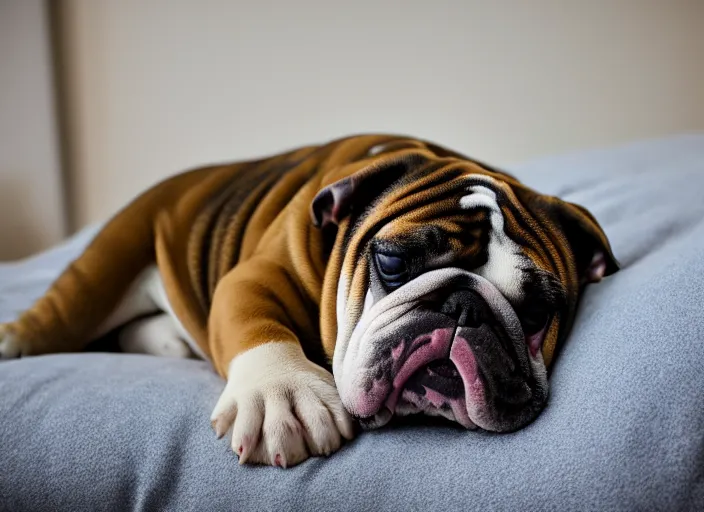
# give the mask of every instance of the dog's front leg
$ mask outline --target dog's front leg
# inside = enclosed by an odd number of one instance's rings
[[[212,413],[211,421],[218,436],[223,436],[232,426],[232,447],[240,461],[289,467],[313,456],[330,454],[339,448],[343,438],[353,438],[352,420],[342,405],[331,373],[307,359],[296,333],[311,329],[310,309],[306,309],[302,288],[283,265],[263,259],[253,259],[238,266],[220,281],[215,292],[209,320],[209,342],[214,363],[219,372],[227,378],[226,386]]]

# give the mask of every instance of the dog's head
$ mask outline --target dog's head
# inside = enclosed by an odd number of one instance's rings
[[[321,325],[324,345],[334,345],[333,372],[343,404],[367,429],[382,426],[394,415],[421,413],[442,416],[468,427],[502,432],[516,430],[533,420],[545,406],[548,395],[547,370],[559,345],[569,332],[582,288],[619,269],[602,229],[586,208],[532,191],[510,176],[431,143],[398,142],[373,149],[346,176],[322,188],[311,205],[314,223],[324,229],[337,228],[324,282]]]

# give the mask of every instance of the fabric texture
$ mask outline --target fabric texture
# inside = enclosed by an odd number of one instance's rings
[[[549,406],[530,426],[511,434],[490,434],[414,420],[364,434],[327,459],[313,458],[292,469],[239,466],[226,440],[217,441],[207,418],[224,384],[207,363],[133,355],[97,353],[43,356],[0,363],[0,510],[393,510],[704,510],[704,242],[704,135],[693,134],[541,159],[508,170],[531,187],[586,206],[602,224],[623,270],[586,291],[570,338],[553,363]],[[97,229],[91,228],[51,251],[20,262],[0,265],[0,321],[10,320],[44,290]]]

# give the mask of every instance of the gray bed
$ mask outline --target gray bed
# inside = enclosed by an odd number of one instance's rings
[[[364,434],[329,459],[312,459],[292,469],[239,466],[226,441],[217,441],[207,420],[223,383],[204,362],[104,353],[44,356],[0,363],[0,510],[393,510],[704,510],[704,135],[693,134],[544,159],[509,169],[532,187],[587,206],[605,228],[623,271],[586,291],[572,335],[553,368],[549,406],[536,422],[518,433],[499,435],[462,431],[454,427],[413,423]],[[0,266],[0,321],[7,321],[36,298],[93,233],[87,229],[64,245],[25,261]]]

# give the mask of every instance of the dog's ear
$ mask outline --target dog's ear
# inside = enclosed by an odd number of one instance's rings
[[[369,205],[395,182],[412,170],[421,166],[427,158],[416,152],[409,152],[408,154],[389,158],[381,158],[320,190],[313,199],[310,208],[311,217],[314,225],[320,228],[333,224],[338,225],[340,221],[350,214],[355,204],[362,205]]]
[[[577,271],[581,282],[586,283],[598,282],[604,277],[612,274],[619,270],[620,266],[612,251],[608,238],[594,216],[585,208],[577,204],[565,201],[553,196],[542,195],[524,187],[515,187],[514,191],[524,205],[539,219],[545,219],[559,228],[559,232],[564,236],[576,259]]]

